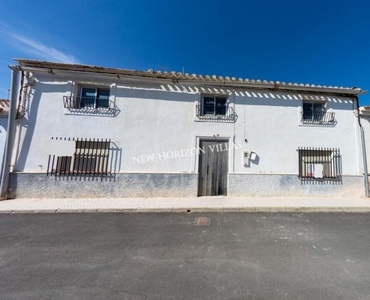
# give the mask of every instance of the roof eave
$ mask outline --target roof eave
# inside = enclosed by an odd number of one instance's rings
[[[208,76],[204,77],[200,75],[184,78],[178,73],[170,72],[166,73],[152,71],[152,72],[124,69],[110,68],[86,65],[76,64],[57,63],[51,62],[23,59],[13,59],[18,62],[21,68],[30,69],[28,70],[35,69],[41,71],[48,72],[52,69],[64,71],[101,74],[117,76],[133,80],[142,80],[143,78],[146,80],[163,80],[186,84],[220,86],[247,88],[272,89],[276,90],[314,92],[334,94],[355,95],[366,94],[366,91],[358,88],[351,88],[323,87],[311,85],[295,84],[286,84],[278,82],[257,81],[253,80],[249,81],[225,80],[220,77],[215,78]]]
[[[279,86],[279,89],[282,90],[301,91],[314,92],[327,93],[344,94],[353,95],[366,94],[367,90],[355,89],[334,88],[321,87],[303,86],[285,85],[283,86]]]

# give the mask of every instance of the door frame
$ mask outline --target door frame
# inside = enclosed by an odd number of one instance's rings
[[[230,146],[233,145],[233,137],[227,134],[219,134],[215,135],[203,134],[193,134],[192,139],[193,139],[193,143],[191,144],[195,145],[195,149],[199,149],[201,140],[214,141],[224,141],[229,143],[229,148],[231,148],[232,147],[232,150],[228,151],[228,162],[227,183],[227,191],[229,191],[229,175],[230,173],[234,173],[235,167],[234,163],[235,151],[235,147],[234,147]],[[195,154],[192,160],[192,164],[191,168],[193,172],[198,174],[197,181],[197,193],[198,195],[199,181],[199,152],[196,156]]]

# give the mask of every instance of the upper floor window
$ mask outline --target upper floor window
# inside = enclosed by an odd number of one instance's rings
[[[99,88],[83,87],[81,88],[80,101],[80,108],[91,108],[95,109],[100,108],[109,108],[109,100],[110,92],[109,88]]]
[[[197,116],[199,120],[206,121],[235,122],[237,117],[233,109],[228,102],[228,96],[220,95],[202,95],[200,102],[197,106]]]
[[[323,116],[325,113],[325,108],[324,103],[304,102],[303,103],[303,120],[313,120],[317,121],[322,120]]]
[[[92,111],[97,110],[106,111],[112,109],[111,104],[109,99],[110,95],[110,89],[102,87],[83,87],[85,86],[79,88],[77,95],[73,96],[63,96],[64,107],[70,110],[75,111],[82,111],[80,110],[88,111]]]
[[[227,107],[227,99],[226,97],[208,96],[203,96],[202,99],[202,114],[205,115],[226,115]]]
[[[304,101],[303,104],[303,108],[302,113],[301,120],[303,124],[316,125],[336,126],[335,113],[333,112],[327,112],[325,105],[327,103],[323,102],[310,102]]]

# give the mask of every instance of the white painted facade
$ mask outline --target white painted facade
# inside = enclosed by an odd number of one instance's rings
[[[0,116],[0,164],[2,167],[3,161],[4,152],[5,146],[6,136],[7,132],[8,120],[7,116]]]
[[[297,178],[299,165],[297,149],[301,147],[340,148],[342,183],[328,189],[328,193],[321,186],[318,194],[327,196],[364,195],[361,185],[363,172],[361,147],[355,97],[328,93],[266,89],[262,88],[235,87],[187,82],[177,83],[164,79],[153,79],[105,74],[53,70],[53,74],[33,69],[30,73],[35,80],[28,90],[25,115],[17,125],[13,174],[36,174],[46,176],[49,154],[73,156],[74,146],[73,138],[109,138],[114,146],[114,160],[111,171],[115,174],[192,174],[197,177],[199,165],[199,156],[196,151],[202,138],[228,140],[231,149],[228,156],[229,196],[263,196],[306,195],[315,194],[315,185],[305,186],[296,179],[293,190],[283,184],[264,194],[264,186],[269,184],[270,177],[261,175],[291,176],[289,178]],[[63,107],[63,96],[78,96],[79,86],[110,87],[110,100],[116,108],[111,112],[72,110]],[[232,108],[237,116],[235,122],[203,121],[197,117],[196,108],[203,95],[227,95],[228,106]],[[303,101],[324,103],[327,112],[335,112],[336,126],[312,126],[303,124],[301,118]],[[245,188],[249,184],[239,175],[259,175],[251,195]],[[246,160],[243,152],[252,152],[253,160]],[[197,195],[197,183],[195,183],[189,196]],[[14,187],[12,192],[22,197],[23,192]],[[238,175],[238,188],[232,181],[233,175]],[[355,178],[353,183],[346,185],[346,177]]]
[[[1,98],[0,103],[0,163],[1,167],[3,163],[4,149],[5,149],[6,137],[8,129],[8,119],[9,105],[9,101]]]
[[[370,170],[370,123],[370,107],[368,106],[364,107],[360,107],[360,116],[361,124],[363,128],[364,132],[365,144],[366,153],[367,157],[367,167],[369,172]]]

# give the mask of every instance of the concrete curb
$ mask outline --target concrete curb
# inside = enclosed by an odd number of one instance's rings
[[[33,210],[27,209],[5,210],[0,211],[0,214],[34,213],[36,214],[41,213],[99,213],[164,213],[246,213],[265,212],[274,213],[287,212],[291,213],[295,212],[304,213],[327,212],[331,212],[366,213],[370,213],[370,207],[203,207],[205,208],[197,207],[192,208],[132,208],[122,209],[108,208],[86,209],[41,209]]]

